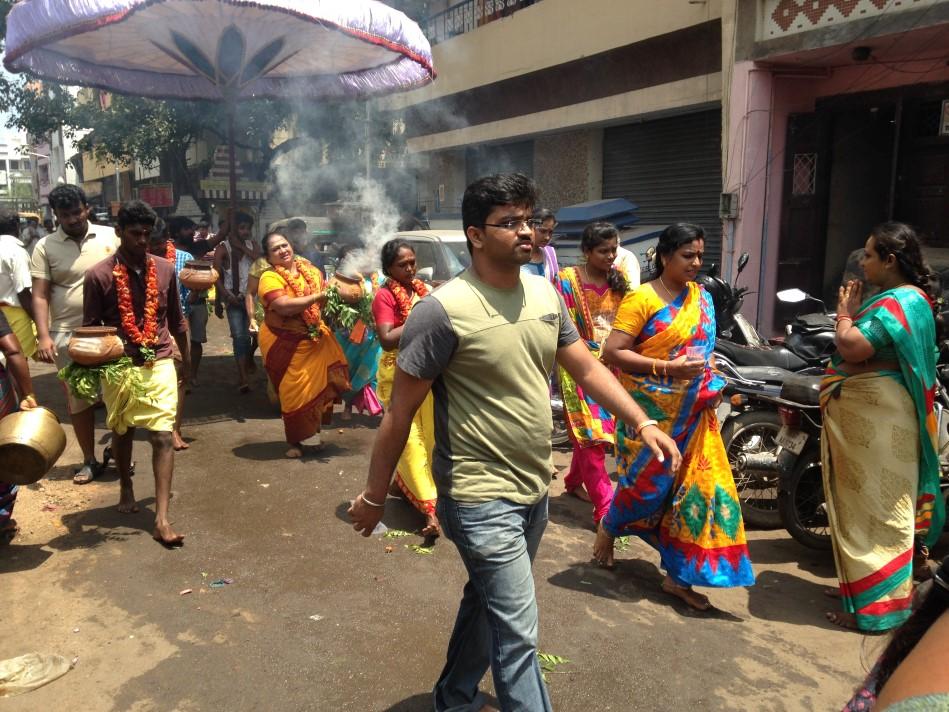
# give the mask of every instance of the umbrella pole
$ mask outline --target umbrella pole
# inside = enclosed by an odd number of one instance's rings
[[[229,231],[233,233],[236,228],[235,221],[237,213],[237,189],[235,132],[236,97],[230,96],[226,99],[228,131],[229,184],[230,206]]]

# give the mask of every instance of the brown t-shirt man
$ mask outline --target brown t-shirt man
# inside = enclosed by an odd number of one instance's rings
[[[83,326],[102,325],[116,327],[119,335],[125,343],[125,352],[138,367],[144,363],[138,345],[133,342],[123,328],[118,305],[118,297],[113,270],[117,261],[125,265],[128,275],[134,315],[139,330],[144,330],[145,292],[145,271],[138,271],[122,258],[118,252],[93,266],[86,275],[84,281],[83,312]],[[164,258],[151,256],[156,265],[158,295],[156,360],[173,357],[172,334],[185,334],[188,328],[181,306],[174,265]]]

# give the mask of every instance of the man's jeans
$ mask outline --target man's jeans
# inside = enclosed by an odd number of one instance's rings
[[[232,344],[234,356],[239,359],[245,359],[251,352],[251,346],[252,342],[249,330],[250,325],[245,307],[242,299],[240,305],[227,305],[226,310],[226,314],[232,340]]]
[[[538,619],[531,565],[548,519],[547,495],[535,505],[519,505],[506,500],[495,500],[478,504],[462,503],[443,496],[438,498],[437,515],[445,534],[456,546],[469,574],[448,649],[446,664],[434,689],[435,712],[477,712],[486,701],[477,687],[490,665],[501,708],[504,712],[541,712],[552,709],[536,656]]]

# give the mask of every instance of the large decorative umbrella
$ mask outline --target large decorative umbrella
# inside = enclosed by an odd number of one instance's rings
[[[225,101],[228,108],[229,182],[232,212],[237,200],[234,140],[234,116],[239,101],[256,98],[300,97],[307,100],[364,97],[416,88],[435,79],[430,45],[418,25],[401,13],[375,0],[20,0],[8,14],[4,66],[13,73],[25,71],[61,82],[150,97]]]

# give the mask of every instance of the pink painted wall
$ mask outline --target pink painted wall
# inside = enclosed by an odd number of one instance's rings
[[[814,111],[817,98],[893,88],[911,84],[949,81],[949,66],[942,60],[904,62],[894,65],[869,64],[832,68],[827,77],[802,77],[788,73],[795,68],[782,56],[782,69],[776,72],[748,61],[735,63],[731,90],[728,97],[728,153],[723,191],[740,193],[740,212],[737,220],[725,225],[726,236],[734,229],[734,240],[725,240],[726,265],[730,259],[732,269],[742,251],[749,251],[751,259],[739,282],[759,293],[746,298],[744,314],[766,333],[770,333],[770,316],[774,309],[780,229],[787,122],[790,114]],[[766,262],[762,279],[761,258]]]

